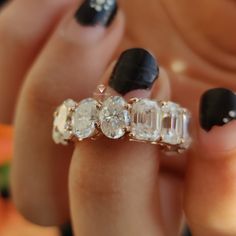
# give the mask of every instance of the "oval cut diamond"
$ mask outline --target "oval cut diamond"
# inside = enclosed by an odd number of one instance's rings
[[[98,120],[98,103],[95,99],[89,98],[81,101],[78,105],[75,111],[74,115],[72,119],[73,128],[73,132],[76,137],[81,140],[87,138],[91,136],[95,133],[96,129],[96,124]]]
[[[126,101],[121,97],[117,96],[113,96],[115,97],[110,97],[106,100],[104,102],[101,110],[99,116],[100,123],[101,129],[105,136],[112,139],[117,139],[123,136],[125,133],[126,128],[129,126],[130,120],[130,115],[126,107],[127,105]]]
[[[161,132],[162,136],[162,139],[164,143],[168,143],[174,145],[181,143],[182,134],[183,124],[181,111],[179,105],[171,102],[168,102],[164,104],[161,109],[162,111],[162,128]]]
[[[71,122],[72,110],[74,110],[77,104],[77,103],[70,99],[68,99],[60,106],[58,108],[55,114],[53,126],[53,138],[55,142],[56,143],[67,144],[68,140],[70,139],[72,135],[71,128]]]
[[[161,122],[161,114],[159,105],[154,101],[152,101],[148,99],[140,99],[140,100],[134,103],[133,102],[131,113],[131,134],[134,138],[138,140],[151,141],[156,141],[160,138]]]

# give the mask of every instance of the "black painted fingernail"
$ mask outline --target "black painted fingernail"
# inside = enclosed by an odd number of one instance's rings
[[[201,98],[200,111],[200,123],[203,129],[207,130],[205,131],[210,131],[213,126],[222,126],[231,121],[236,119],[236,94],[230,90],[223,88],[217,88],[206,91]]]
[[[76,20],[82,25],[87,26],[102,25],[106,27],[110,25],[114,18],[116,14],[117,10],[117,4],[116,0],[85,0],[82,4],[77,11],[75,15]]]
[[[188,226],[187,225],[183,233],[183,236],[192,236],[192,235]]]
[[[4,5],[8,0],[0,0],[0,7]]]
[[[66,224],[60,227],[60,234],[61,232],[60,236],[73,236],[73,232],[71,224]]]
[[[147,51],[141,48],[134,48],[126,51],[122,53],[114,69],[109,82],[109,86],[118,92],[123,95],[131,91],[139,89],[151,89],[151,88],[155,81],[158,77],[159,73],[159,68],[155,58]]]

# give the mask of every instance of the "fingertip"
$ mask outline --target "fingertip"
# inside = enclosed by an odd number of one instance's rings
[[[230,153],[235,153],[236,145],[235,141],[236,139],[236,96],[234,92],[228,89],[224,88],[214,88],[204,92],[201,98],[199,112],[199,118],[200,126],[199,130],[198,135],[199,144],[198,149],[203,151],[202,157],[206,157],[207,159],[216,158],[221,158],[228,157]]]
[[[187,166],[185,192],[184,208],[189,225],[190,225],[194,235],[235,235],[236,230],[235,225],[235,198],[236,194],[235,187],[235,180],[236,171],[235,167],[236,145],[235,141],[236,139],[236,99],[235,95],[231,90],[223,88],[217,88],[206,91],[201,98],[200,107],[200,120],[198,130],[197,138]]]
[[[109,25],[105,25],[101,23],[99,23],[99,19],[95,18],[96,19],[91,19],[90,15],[87,15],[83,12],[88,9],[83,9],[83,4],[78,7],[77,5],[73,5],[71,8],[62,19],[57,28],[55,33],[56,37],[62,38],[63,40],[80,45],[86,48],[86,46],[93,47],[95,46],[98,47],[100,42],[106,41],[106,47],[109,48],[109,38],[113,38],[112,39],[114,45],[120,39],[124,29],[124,14],[118,8],[110,20]],[[82,13],[84,19],[86,23],[84,23],[83,19],[79,18]],[[88,19],[84,18],[87,17]],[[96,22],[93,21],[96,20]]]

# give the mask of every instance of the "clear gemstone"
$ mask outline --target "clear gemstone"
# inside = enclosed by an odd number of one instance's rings
[[[157,102],[146,99],[142,99],[138,101],[134,103],[133,102],[131,113],[131,134],[134,138],[138,140],[151,141],[156,141],[159,139],[160,135],[161,123],[161,119],[160,108]]]
[[[108,11],[110,7],[107,3],[105,6],[104,4],[104,10]]]
[[[176,104],[171,102],[166,102],[162,107],[162,129],[161,131],[163,142],[173,145],[175,145],[181,143],[181,139],[182,135],[183,124],[181,112],[179,105]]]
[[[113,5],[114,4],[114,0],[107,0],[107,4],[109,5]]]
[[[229,116],[232,118],[236,118],[236,111],[232,110],[230,111],[229,112]]]
[[[96,5],[95,8],[98,12],[102,10],[102,6],[98,5]]]
[[[106,0],[97,0],[97,3],[100,4],[104,4]]]
[[[189,113],[184,111],[182,116],[183,126],[182,141],[184,142],[179,146],[182,148],[187,149],[190,145],[192,141],[192,140],[189,133],[189,129],[190,115]]]
[[[54,126],[53,131],[53,138],[55,142],[56,143],[67,144],[67,142],[71,137],[72,136],[71,129],[71,122],[72,110],[74,110],[77,104],[77,103],[70,99],[68,99],[59,107],[58,108],[55,114],[55,116],[53,126]]]
[[[73,132],[76,137],[81,140],[87,138],[91,136],[95,133],[96,128],[96,124],[98,120],[98,103],[95,99],[89,98],[81,101],[75,111],[74,115],[72,119],[73,128]]]
[[[129,126],[130,120],[130,115],[126,107],[127,105],[126,101],[121,97],[117,96],[113,96],[115,97],[110,97],[106,100],[104,102],[101,110],[99,116],[100,124],[102,132],[109,138],[113,139],[117,139],[121,137],[125,134],[125,129]]]
[[[223,121],[225,124],[229,122],[230,120],[230,119],[225,117],[224,119],[223,117]]]

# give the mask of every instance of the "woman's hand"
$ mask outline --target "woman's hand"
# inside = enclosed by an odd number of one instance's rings
[[[126,21],[126,29],[123,37],[124,17],[119,9],[109,27],[99,24],[95,26],[86,25],[77,14],[77,23],[73,16],[79,3],[66,0],[46,0],[42,1],[14,0],[3,9],[0,15],[0,59],[1,83],[0,118],[2,122],[11,122],[17,96],[19,97],[15,121],[15,153],[12,174],[13,197],[19,210],[31,221],[45,225],[53,225],[63,223],[70,219],[69,202],[71,206],[71,214],[76,235],[178,235],[182,220],[182,196],[184,196],[184,209],[193,234],[199,236],[236,235],[234,223],[236,208],[234,201],[236,193],[234,179],[236,172],[234,167],[235,145],[235,121],[224,126],[214,128],[209,132],[204,132],[198,123],[198,106],[201,94],[209,88],[221,86],[236,90],[234,79],[236,72],[235,54],[236,52],[234,27],[236,6],[234,1],[201,1],[195,2],[183,1],[179,2],[150,0],[148,4],[140,0],[120,2],[120,8],[124,10]],[[152,92],[144,95],[136,91],[131,92],[137,96],[150,96],[174,100],[192,111],[193,115],[194,144],[192,150],[184,157],[167,157],[160,154],[154,146],[123,142],[111,142],[106,140],[78,143],[74,152],[71,147],[66,148],[54,145],[51,139],[52,114],[56,106],[68,97],[77,100],[90,96],[100,80],[108,84],[110,69],[103,75],[109,63],[125,49],[132,47],[143,47],[151,50],[156,56],[163,67],[160,77],[153,86]],[[203,102],[202,107],[219,98],[218,94],[206,98],[207,102]],[[201,117],[207,117],[205,109],[201,109]],[[68,198],[68,187],[70,191],[70,202]],[[67,182],[69,176],[69,188]]]

